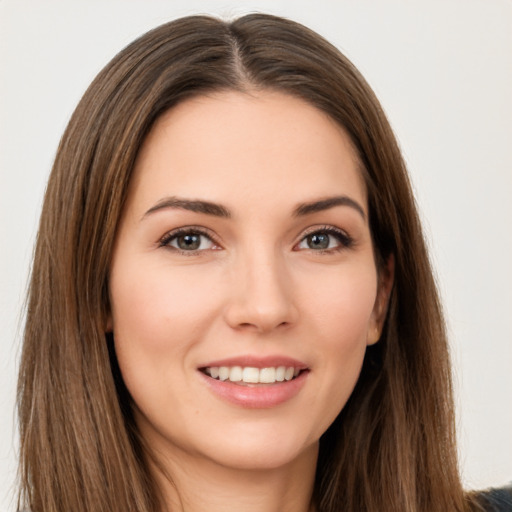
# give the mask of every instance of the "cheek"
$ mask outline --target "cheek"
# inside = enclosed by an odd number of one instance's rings
[[[119,267],[112,277],[110,290],[114,332],[116,338],[124,343],[141,344],[145,349],[168,350],[170,346],[179,346],[179,341],[194,337],[194,333],[205,320],[210,317],[215,306],[214,294],[205,292],[208,285],[200,273],[174,270],[167,265],[131,265],[127,268]],[[186,332],[188,336],[181,336]]]
[[[331,275],[329,279],[319,280],[317,274],[316,285],[309,294],[310,299],[308,303],[310,331],[316,333],[315,339],[317,353],[316,366],[319,389],[318,396],[325,398],[322,403],[318,402],[319,414],[322,413],[322,424],[320,429],[323,433],[345,405],[358,379],[366,350],[368,330],[372,322],[372,313],[376,297],[377,277],[371,265],[362,267],[351,267],[350,272],[340,268],[338,275]]]
[[[120,261],[113,271],[110,282],[110,294],[116,355],[126,385],[136,403],[143,407],[148,398],[157,403],[166,401],[165,390],[176,389],[185,384],[180,377],[185,374],[184,370],[190,365],[190,355],[200,340],[201,334],[211,323],[215,317],[217,298],[205,288],[204,277],[190,271],[177,271],[164,264],[152,265]]]
[[[172,420],[185,427],[200,412],[189,398],[193,385],[191,368],[195,347],[200,344],[203,331],[210,329],[215,317],[218,300],[205,282],[205,276],[186,268],[177,269],[160,262],[154,264],[120,261],[113,268],[110,284],[114,340],[117,359],[124,382],[134,402],[136,418],[144,424],[147,420],[157,432],[167,432],[170,421],[169,411],[172,411]]]
[[[322,276],[318,274],[308,282],[305,281],[302,293],[305,297],[302,301],[306,306],[312,319],[335,347],[345,344],[359,344],[363,338],[365,345],[367,331],[370,326],[377,293],[377,275],[373,264],[342,267],[337,271],[326,273]]]

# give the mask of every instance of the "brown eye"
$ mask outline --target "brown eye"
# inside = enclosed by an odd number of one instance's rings
[[[163,247],[168,247],[183,252],[190,252],[201,251],[215,248],[217,246],[208,235],[199,231],[191,230],[178,230],[167,235],[161,240],[160,245]]]
[[[307,236],[306,241],[308,248],[313,249],[325,249],[329,248],[330,240],[330,235],[325,233],[314,233]]]
[[[201,242],[201,235],[197,234],[187,234],[176,237],[176,243],[178,247],[183,250],[196,250],[200,248]]]
[[[305,249],[316,251],[335,251],[350,247],[352,245],[353,241],[347,234],[340,230],[333,228],[325,228],[310,233],[305,236],[296,247],[298,250]]]

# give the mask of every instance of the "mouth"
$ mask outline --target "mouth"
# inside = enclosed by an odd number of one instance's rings
[[[303,362],[286,356],[275,355],[266,357],[247,355],[242,355],[236,357],[208,362],[201,365],[197,368],[211,392],[218,397],[238,407],[253,409],[266,409],[281,405],[293,399],[306,385],[311,368]]]
[[[291,381],[295,379],[308,370],[304,368],[292,366],[272,366],[261,368],[246,366],[210,366],[198,369],[203,373],[214,380],[222,381],[226,381],[240,385],[273,384]]]

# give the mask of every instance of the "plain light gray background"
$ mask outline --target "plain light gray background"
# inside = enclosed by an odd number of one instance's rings
[[[16,367],[19,355],[22,304],[43,192],[58,141],[71,112],[92,78],[115,53],[141,33],[172,18],[199,12],[229,17],[252,11],[272,12],[303,22],[335,43],[362,71],[379,96],[397,134],[409,166],[428,237],[445,306],[453,351],[462,474],[467,487],[474,488],[502,484],[512,479],[512,238],[512,2],[508,0],[435,0],[241,1],[191,0],[167,1],[0,0],[0,491],[0,510],[14,510],[12,498],[17,446],[14,410]]]

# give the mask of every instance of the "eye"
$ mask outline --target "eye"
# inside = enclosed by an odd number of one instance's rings
[[[296,247],[298,249],[307,249],[317,251],[322,251],[339,250],[350,247],[353,241],[347,234],[340,230],[330,227],[321,229],[308,233],[299,243]]]
[[[161,239],[159,243],[161,247],[169,247],[177,250],[181,252],[190,252],[188,253],[219,248],[217,246],[209,235],[197,229],[181,229],[167,234]]]

